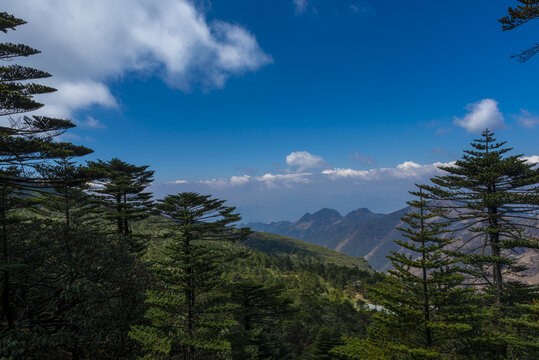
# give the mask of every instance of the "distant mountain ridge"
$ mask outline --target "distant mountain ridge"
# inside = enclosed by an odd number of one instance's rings
[[[354,210],[343,217],[338,211],[332,209],[324,208],[312,214],[307,213],[298,220],[294,222],[287,221],[273,222],[269,224],[259,223],[251,223],[246,225],[257,231],[262,231],[299,239],[327,247],[352,256],[365,258],[376,270],[383,271],[388,269],[390,264],[386,256],[389,250],[394,250],[393,240],[400,236],[398,232],[393,229],[400,224],[400,219],[410,208],[406,208],[389,214],[376,214],[365,208]]]
[[[407,207],[388,214],[376,214],[365,208],[361,208],[349,213],[344,217],[336,210],[325,208],[312,214],[307,213],[295,222],[285,221],[268,223],[252,223],[246,224],[254,230],[276,234],[306,241],[332,249],[354,257],[361,257],[368,261],[371,266],[378,271],[385,271],[391,268],[391,263],[386,256],[392,251],[400,251],[399,246],[393,241],[401,238],[401,234],[396,228],[402,225],[401,218],[413,208]],[[539,251],[528,250],[517,254],[520,263],[530,268],[526,273],[527,282],[534,283],[539,283]],[[455,236],[465,241],[470,239],[472,233],[460,233]],[[539,237],[539,227],[527,230],[532,237]],[[456,242],[452,247],[459,246]]]

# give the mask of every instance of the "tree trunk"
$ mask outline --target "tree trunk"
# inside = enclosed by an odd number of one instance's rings
[[[10,329],[14,328],[14,320],[10,304],[10,275],[8,270],[3,270],[3,285],[1,298],[2,304],[2,308],[6,318],[8,325]],[[6,195],[5,191],[2,191],[1,196],[1,204],[0,215],[2,223],[2,259],[4,265],[8,265],[9,258],[8,255],[8,246],[7,225],[6,202]]]
[[[116,196],[116,203],[117,215],[116,213],[117,219],[117,233],[119,234],[123,234],[123,230],[122,211],[122,199],[120,194],[119,194],[117,195]]]
[[[422,241],[422,273],[423,286],[424,308],[424,322],[425,338],[427,347],[431,347],[432,343],[431,329],[427,326],[430,321],[429,297],[428,288],[428,281],[426,265],[425,252],[425,238],[424,209],[423,199],[422,188],[420,188],[420,226]]]

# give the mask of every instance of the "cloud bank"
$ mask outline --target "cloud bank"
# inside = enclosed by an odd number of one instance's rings
[[[113,1],[101,0],[46,0],[4,0],[3,10],[25,19],[29,23],[4,36],[5,41],[24,43],[41,50],[42,54],[29,57],[25,64],[35,66],[54,74],[50,83],[60,91],[47,97],[44,112],[49,115],[68,117],[76,110],[98,105],[108,108],[116,108],[118,102],[111,93],[107,84],[128,75],[158,76],[171,87],[186,91],[197,87],[210,88],[222,88],[229,77],[255,71],[272,62],[272,58],[262,50],[253,34],[242,26],[219,20],[209,20],[193,0],[117,0]]]

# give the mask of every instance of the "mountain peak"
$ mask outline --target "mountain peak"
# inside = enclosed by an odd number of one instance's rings
[[[339,220],[343,218],[341,214],[336,210],[328,208],[324,208],[312,214],[313,217],[325,217],[329,218],[329,217]]]
[[[314,222],[321,224],[326,224],[333,223],[342,219],[342,215],[337,211],[333,209],[328,208],[324,208],[319,210],[312,214],[311,213],[307,213],[300,218],[296,223],[299,224],[299,223]]]

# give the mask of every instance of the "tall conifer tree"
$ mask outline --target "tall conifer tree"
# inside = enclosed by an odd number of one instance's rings
[[[225,206],[223,201],[195,193],[183,193],[175,195],[170,195],[159,201],[157,207],[165,217],[170,220],[166,225],[171,232],[167,232],[168,241],[163,252],[163,257],[156,259],[153,270],[162,283],[161,287],[147,293],[147,303],[151,306],[146,315],[151,324],[147,326],[135,326],[131,333],[132,338],[139,342],[152,357],[165,359],[177,357],[185,360],[200,359],[224,359],[231,350],[230,342],[225,337],[226,331],[236,324],[232,311],[234,306],[223,293],[224,280],[221,275],[227,260],[227,252],[223,246],[224,242],[241,240],[249,231],[232,228],[232,224],[240,220],[240,216],[234,212],[235,208]]]
[[[152,206],[151,193],[145,191],[153,180],[154,171],[148,170],[148,166],[138,166],[127,163],[117,158],[115,158],[107,162],[100,160],[88,163],[89,168],[101,172],[103,175],[99,182],[99,186],[95,187],[93,191],[101,196],[108,211],[105,217],[115,223],[117,234],[124,237],[135,251],[141,250],[142,246],[140,242],[140,238],[133,234],[131,227],[132,223],[148,217]]]
[[[393,266],[385,280],[371,289],[370,295],[383,308],[373,316],[373,323],[369,329],[370,341],[358,348],[355,342],[347,342],[350,346],[350,358],[361,358],[357,351],[365,352],[362,356],[374,359],[380,356],[380,347],[385,352],[388,359],[458,359],[466,350],[462,345],[462,339],[468,336],[472,327],[461,318],[461,312],[472,313],[472,309],[466,303],[470,296],[469,290],[460,288],[463,278],[458,272],[453,260],[444,254],[444,248],[452,241],[446,237],[445,224],[427,209],[427,201],[420,186],[418,192],[411,192],[418,198],[407,203],[414,209],[402,218],[403,225],[400,229],[404,239],[394,241],[403,250],[393,251],[389,257]],[[340,354],[346,353],[346,346],[338,348]]]
[[[21,191],[29,192],[49,185],[46,180],[39,176],[35,169],[47,161],[66,156],[81,156],[90,153],[89,149],[67,143],[54,141],[54,137],[75,126],[71,121],[40,116],[23,116],[18,114],[37,110],[44,105],[34,99],[35,95],[50,93],[56,90],[30,81],[50,77],[48,73],[32,68],[9,63],[0,67],[0,114],[3,118],[0,128],[0,187],[2,188],[0,201],[2,208],[0,212],[2,251],[0,270],[2,274],[1,293],[1,309],[0,318],[7,318],[7,326],[12,330],[15,326],[15,317],[12,303],[10,278],[14,270],[20,267],[11,260],[10,251],[14,245],[10,239],[15,235],[10,232],[12,219],[8,218],[15,204],[20,203],[14,197],[20,197]],[[24,44],[0,43],[0,60],[5,61],[20,57],[27,57],[40,52]],[[6,13],[0,13],[0,31],[6,33],[27,22]]]
[[[515,336],[512,328],[504,326],[508,319],[518,317],[522,314],[522,305],[529,304],[537,297],[537,286],[529,286],[518,281],[518,277],[526,268],[518,263],[515,256],[525,250],[532,251],[539,248],[538,239],[532,237],[527,230],[536,228],[538,223],[536,216],[539,190],[539,168],[523,159],[522,155],[507,155],[512,149],[505,146],[506,142],[497,142],[493,133],[487,129],[482,133],[482,137],[471,144],[472,150],[464,150],[465,155],[452,166],[440,167],[446,174],[430,179],[435,184],[426,188],[434,200],[432,210],[443,214],[448,221],[452,223],[452,231],[458,231],[467,239],[451,254],[459,261],[465,265],[464,270],[468,277],[468,283],[475,286],[483,294],[481,303],[492,312],[492,322],[488,328],[491,332],[485,339],[485,348],[483,354],[492,351],[491,357],[497,359],[505,359],[513,352]]]

